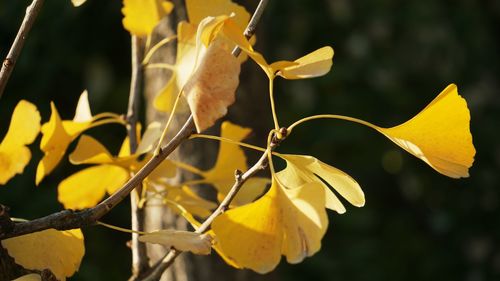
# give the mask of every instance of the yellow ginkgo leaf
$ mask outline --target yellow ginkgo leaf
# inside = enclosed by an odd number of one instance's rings
[[[171,112],[176,98],[179,91],[177,84],[177,75],[174,73],[167,82],[167,84],[160,90],[158,94],[155,98],[153,102],[154,107],[159,111],[166,112]],[[182,106],[179,108],[186,108],[186,106]]]
[[[196,54],[196,40],[197,26],[181,21],[177,27],[177,49],[175,69],[173,74],[165,86],[156,97],[154,101],[154,105],[157,110],[165,112],[171,112],[174,103],[180,89],[185,85],[192,73],[194,68]],[[176,112],[184,112],[189,109],[186,102],[183,97],[181,97]]]
[[[58,280],[66,280],[66,278],[72,276],[78,269],[85,252],[84,242],[84,238],[80,229],[76,229],[65,231],[59,231],[52,229],[46,230],[4,240],[1,241],[2,246],[6,249],[9,255],[14,258],[15,262],[27,269],[36,270],[40,270],[48,269],[55,275]]]
[[[244,7],[232,2],[231,0],[213,0],[208,4],[203,0],[186,0],[186,8],[190,24],[198,25],[205,18],[210,16],[214,17],[222,15],[229,15],[234,14],[234,19],[238,26],[242,29],[244,29],[250,19],[250,15]]]
[[[132,34],[139,36],[145,36],[149,35],[162,18],[170,13],[173,8],[172,2],[163,0],[123,0],[123,7],[122,12],[124,16],[123,21],[124,27]]]
[[[320,76],[324,75],[330,71],[332,64],[332,59],[334,52],[332,48],[328,46],[326,46],[304,56],[294,61],[294,64],[289,63],[285,64],[282,62],[273,63],[270,67],[272,68],[277,75],[281,76],[287,79],[300,79],[311,78]]]
[[[365,202],[364,194],[358,183],[352,177],[338,169],[328,165],[311,156],[299,155],[279,154],[279,156],[287,161],[287,166],[285,170],[277,174],[278,178],[285,184],[291,188],[300,186],[307,182],[315,182],[324,187],[325,191],[326,207],[339,213],[345,213],[345,208],[338,198],[332,191],[323,181],[327,183],[351,204],[358,207],[364,206]]]
[[[467,103],[458,93],[456,85],[452,84],[445,89],[426,107],[418,114],[408,121],[398,126],[390,128],[373,127],[405,150],[424,161],[437,171],[447,176],[454,178],[469,177],[468,169],[472,166],[476,152],[472,142],[472,136],[470,132],[470,113],[467,107]]]
[[[159,122],[151,122],[147,127],[145,132],[141,139],[137,148],[136,153],[141,154],[149,152],[153,150],[156,146],[157,145],[160,138],[162,132],[161,123]]]
[[[147,179],[154,182],[159,183],[168,183],[176,175],[177,171],[177,167],[173,162],[168,159],[164,159],[148,176]]]
[[[270,64],[266,60],[262,55],[253,49],[248,39],[243,34],[243,30],[238,27],[234,22],[232,18],[226,18],[224,21],[224,25],[221,29],[225,36],[235,43],[237,45],[255,61],[265,72],[269,79],[273,79],[277,75],[287,79],[302,79],[322,76],[330,71],[332,64],[332,58],[334,53],[332,48],[328,46],[323,47],[294,61],[280,61]]]
[[[53,171],[64,155],[70,143],[74,140],[84,131],[91,128],[105,124],[116,123],[124,124],[123,120],[115,114],[109,113],[102,113],[92,117],[88,102],[87,92],[85,90],[80,97],[75,114],[74,120],[61,120],[58,112],[53,102],[51,102],[51,116],[48,122],[44,124],[41,129],[43,135],[40,146],[41,150],[45,153],[38,165],[36,175],[36,184],[38,185],[44,177]]]
[[[4,185],[16,174],[21,174],[31,158],[31,151],[25,146],[32,143],[40,131],[40,115],[35,105],[23,100],[21,100],[14,109],[8,131],[4,138],[0,144],[0,185]]]
[[[106,148],[99,142],[92,137],[86,135],[82,135],[78,141],[77,145],[74,151],[69,155],[69,159],[72,164],[104,164],[113,162],[112,156]]]
[[[88,94],[87,90],[84,90],[80,96],[78,101],[73,120],[75,122],[80,122],[80,123],[84,122],[88,122],[92,121],[93,116],[92,115],[88,98]]]
[[[218,192],[218,198],[221,202],[234,183],[234,174],[235,170],[246,171],[248,167],[246,162],[247,160],[243,150],[238,146],[221,141],[216,162],[213,168],[207,171],[203,172],[202,176],[204,177],[206,182],[213,184]],[[269,180],[264,178],[252,178],[243,185],[233,201],[234,205],[242,205],[252,202],[255,198],[263,193]],[[221,137],[237,141],[243,140],[251,131],[251,129],[242,127],[226,121],[221,124]]]
[[[181,187],[168,187],[166,190],[165,200],[167,203],[174,202],[179,205],[188,212],[193,215],[203,218],[207,217],[211,214],[211,210],[215,209],[217,206],[216,204],[210,201],[204,199],[199,196],[191,190],[186,185]]]
[[[85,0],[71,0],[72,3],[74,7],[78,7],[82,5],[87,1]]]
[[[189,251],[195,254],[202,255],[206,255],[210,254],[211,250],[211,239],[209,235],[185,231],[171,230],[160,230],[146,234],[139,237],[139,241],[149,243],[160,244],[168,248],[172,247],[178,250],[183,251]]]
[[[58,187],[58,200],[63,204],[66,209],[82,209],[92,207],[99,203],[106,193],[111,194],[121,187],[130,177],[129,171],[121,167],[113,165],[98,165],[100,166],[89,167],[78,172],[61,181]]]
[[[218,248],[231,263],[243,268],[249,268],[260,273],[266,273],[272,271],[278,264],[283,253],[290,263],[297,263],[317,252],[321,246],[321,240],[327,229],[328,221],[325,208],[324,189],[319,184],[312,182],[296,188],[289,188],[280,184],[274,177],[271,187],[265,195],[252,203],[229,210],[215,219],[212,226]]]
[[[214,41],[209,46],[199,65],[185,86],[185,95],[192,113],[197,132],[201,132],[215,124],[215,121],[222,117],[227,113],[227,109],[235,100],[235,92],[239,82],[240,64],[238,60],[220,45],[220,41]]]
[[[42,281],[42,279],[40,275],[38,274],[32,273],[34,274],[28,274],[20,277],[13,280],[11,281]]]
[[[53,102],[51,102],[51,111],[52,111],[50,119],[47,123],[43,125],[42,130],[43,135],[41,140],[40,149],[44,152],[44,156],[38,165],[36,175],[36,184],[38,185],[44,177],[52,171],[62,158],[68,146],[72,142],[72,138],[65,130],[58,112]]]

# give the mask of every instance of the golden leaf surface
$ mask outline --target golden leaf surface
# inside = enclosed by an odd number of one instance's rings
[[[326,214],[324,188],[314,182],[308,183],[296,188],[290,188],[281,184],[277,179],[273,177],[271,187],[265,195],[252,203],[229,210],[215,219],[212,226],[218,248],[231,263],[242,268],[248,268],[260,273],[266,273],[272,271],[278,264],[283,254],[289,263],[297,263],[317,252],[321,246],[321,240],[327,230],[328,220]]]
[[[40,122],[41,118],[36,106],[22,99],[15,107],[8,130],[4,138],[0,144],[0,185],[4,185],[13,177],[17,174],[21,174],[31,158],[31,151],[25,146],[32,143],[37,136],[40,130]]]
[[[139,237],[139,241],[149,243],[160,244],[168,248],[172,247],[178,250],[183,251],[189,251],[195,254],[202,255],[207,255],[211,253],[211,239],[209,235],[185,231],[171,230],[160,230],[146,234]]]
[[[74,7],[78,7],[82,5],[87,1],[85,0],[71,0],[72,3]]]
[[[197,55],[202,58],[206,50],[205,46],[198,46],[196,41],[198,25],[208,17],[231,16],[237,27],[241,30],[245,28],[250,18],[250,14],[243,7],[228,0],[217,0],[208,2],[197,0],[186,1],[186,9],[188,14],[189,22],[181,21],[177,27],[177,51],[176,62],[174,66],[174,72],[172,76],[165,86],[156,97],[153,104],[158,111],[171,112],[175,98],[179,92],[190,78],[195,68],[196,59]],[[227,39],[221,36],[217,39],[224,41],[223,47],[228,51],[231,51],[235,45]],[[187,106],[184,99],[181,98],[176,112],[183,112],[187,111]],[[241,64],[247,58],[243,54],[238,57],[238,60]],[[212,34],[211,39],[215,39],[217,34]],[[250,42],[255,43],[255,38],[253,37]],[[209,42],[204,42],[206,46]]]
[[[325,188],[325,206],[329,209],[333,210],[341,214],[345,213],[346,209],[335,194],[324,182],[328,183],[331,187],[350,203],[355,206],[360,207],[364,206],[365,202],[364,194],[358,183],[352,177],[340,170],[336,168],[324,163],[317,159],[311,156],[301,155],[279,154],[280,157],[286,160],[288,166],[284,170],[278,173],[277,175],[281,182],[292,188],[300,186],[305,183],[314,182]]]
[[[187,186],[177,187],[168,187],[168,185],[166,189],[165,202],[168,204],[172,204],[183,209],[190,214],[203,218],[207,217],[211,214],[211,210],[215,209],[217,206],[216,204],[200,197]]]
[[[470,113],[467,107],[467,103],[458,93],[456,85],[452,84],[446,88],[428,105],[417,115],[403,124],[389,128],[383,128],[376,126],[373,127],[399,146],[425,162],[441,174],[454,178],[469,177],[469,169],[473,164],[476,151],[472,142],[472,136],[470,132]]]
[[[245,171],[248,169],[247,160],[243,150],[239,146],[224,142],[220,142],[216,163],[210,170],[203,172],[203,176],[206,182],[213,184],[217,191],[219,202],[223,199],[234,183],[234,174],[235,170]],[[248,180],[243,185],[233,201],[233,204],[242,205],[252,202],[258,196],[262,194],[266,186],[270,180],[266,178],[259,178],[255,177]],[[242,127],[227,121],[221,124],[221,137],[239,142],[245,138],[251,131],[251,129]]]
[[[104,197],[106,193],[111,194],[115,192],[118,189],[129,179],[130,175],[128,171],[121,167],[113,165],[99,165],[83,169],[61,181],[58,187],[58,200],[63,204],[66,209],[82,209],[95,206]]]
[[[58,280],[66,280],[66,278],[72,276],[78,269],[85,252],[84,242],[84,238],[80,229],[76,229],[65,231],[59,231],[52,229],[46,230],[4,240],[1,241],[2,246],[6,249],[9,255],[14,259],[16,263],[27,269],[40,270],[48,269],[56,276]]]
[[[122,12],[124,16],[123,21],[123,25],[131,34],[142,37],[149,35],[162,18],[170,13],[173,8],[173,2],[162,0],[124,0]]]
[[[185,94],[198,132],[201,132],[214,125],[216,121],[227,113],[227,109],[235,100],[235,92],[239,82],[240,65],[239,61],[220,45],[219,41],[215,41],[211,43],[196,70],[188,81],[185,86]]]

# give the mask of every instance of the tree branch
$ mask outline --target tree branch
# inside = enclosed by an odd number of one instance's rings
[[[195,128],[192,116],[191,115],[184,125],[174,138],[166,145],[162,147],[159,154],[153,157],[126,183],[120,189],[105,200],[92,208],[81,211],[65,210],[40,218],[30,221],[17,223],[9,230],[0,232],[0,240],[40,231],[52,228],[59,230],[65,230],[85,227],[92,225],[127,197],[130,192],[137,186],[167,157],[184,141],[193,133]]]
[[[244,36],[248,39],[249,39],[255,34],[256,28],[258,24],[269,1],[270,0],[260,0],[260,1],[246,28],[244,32]],[[233,49],[232,54],[233,56],[238,57],[241,52],[241,49],[237,46]]]
[[[141,64],[144,55],[143,40],[132,34],[131,41],[131,81],[126,119],[127,134],[129,139],[130,153],[132,154],[136,152],[138,144],[137,128],[138,116],[140,101],[140,97],[142,86],[143,73]],[[132,232],[131,239],[132,263],[132,275],[136,276],[140,274],[148,268],[148,259],[145,244],[138,241],[138,234]],[[131,211],[131,230],[144,231],[144,210],[138,207],[142,186],[141,182],[131,193],[130,199]]]
[[[44,0],[33,0],[33,2],[27,7],[25,16],[16,36],[14,41],[6,57],[3,62],[2,67],[0,70],[0,99],[4,91],[7,83],[13,70],[23,47],[27,36],[30,30],[33,25],[36,18],[39,13],[44,2]]]

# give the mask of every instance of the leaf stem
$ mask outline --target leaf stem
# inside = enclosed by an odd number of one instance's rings
[[[144,66],[145,69],[167,69],[173,71],[175,71],[175,66],[167,63],[152,63]]]
[[[157,43],[150,49],[148,51],[144,57],[142,64],[144,65],[148,64],[150,60],[157,50],[161,48],[164,45],[168,43],[177,38],[177,35],[171,35],[173,36],[169,36],[163,39]]]
[[[259,151],[263,152],[267,150],[261,147],[260,147],[245,143],[237,141],[222,137],[210,135],[200,134],[195,134],[191,135],[190,139],[198,138],[215,140],[241,146],[244,147],[258,151]]]
[[[278,133],[280,128],[279,125],[275,107],[273,88],[274,88],[274,77],[269,79],[269,95],[272,113],[275,129]]]
[[[107,228],[122,232],[134,234],[143,235],[147,234],[147,232],[132,230],[134,229],[128,229],[116,226],[110,224],[104,223],[100,221],[97,221],[96,224],[99,225],[103,226]]]
[[[360,119],[341,115],[325,114],[321,114],[323,115],[315,115],[303,118],[295,122],[287,128],[288,133],[290,134],[295,127],[309,121],[319,119],[336,119],[348,121],[364,125],[376,130],[380,129],[379,128],[379,127],[368,122]]]
[[[167,134],[169,126],[173,120],[174,115],[178,105],[179,101],[184,89],[184,85],[179,91],[174,102],[171,112],[168,118],[167,122],[160,138],[158,142],[158,144],[154,152],[154,156],[158,155],[160,153],[160,149],[163,142]]]

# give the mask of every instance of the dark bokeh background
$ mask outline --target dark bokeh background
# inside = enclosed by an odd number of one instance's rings
[[[349,207],[344,216],[329,212],[331,221],[321,252],[298,265],[281,264],[278,269],[283,280],[460,280],[475,281],[500,279],[500,240],[499,179],[500,149],[496,136],[500,116],[499,75],[500,49],[498,33],[500,29],[500,1],[369,0],[351,1],[347,0],[309,1],[272,1],[258,29],[264,29],[256,49],[263,50],[268,60],[292,59],[325,45],[331,45],[335,48],[334,66],[330,74],[320,79],[297,81],[278,80],[276,87],[278,111],[284,125],[311,114],[334,113],[358,117],[386,127],[399,124],[417,113],[451,82],[457,83],[460,92],[468,101],[472,116],[471,127],[477,152],[476,161],[468,179],[454,180],[440,175],[417,159],[410,156],[370,129],[340,121],[316,121],[300,127],[280,150],[287,152],[310,154],[349,173],[363,186],[367,201],[364,208]],[[49,101],[54,100],[63,118],[71,118],[80,92],[88,87],[93,111],[125,112],[129,81],[129,35],[121,26],[120,1],[90,1],[79,9],[73,8],[69,1],[47,1],[32,31],[0,104],[0,139],[5,134],[13,108],[20,98],[37,103],[45,122],[49,117]],[[11,206],[13,216],[32,219],[60,209],[56,199],[56,188],[59,181],[77,168],[64,163],[38,187],[34,186],[34,171],[41,154],[35,148],[33,159],[24,175],[16,177],[0,190],[0,203]],[[129,276],[130,254],[125,246],[128,236],[97,227],[85,229],[87,252],[80,271],[72,280],[124,280]],[[0,54],[4,58],[21,21],[28,1],[0,1]],[[107,216],[105,220],[124,227],[129,224],[128,207],[124,204]],[[116,143],[125,133],[119,128],[96,131],[105,143]],[[247,63],[245,67],[257,69],[253,63]]]

